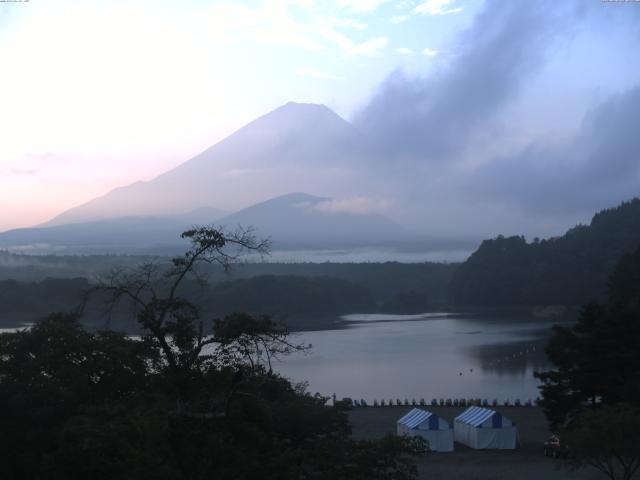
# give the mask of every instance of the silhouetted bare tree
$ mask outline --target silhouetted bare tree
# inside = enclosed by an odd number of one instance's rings
[[[182,233],[181,237],[190,241],[190,245],[184,255],[173,257],[168,267],[152,261],[130,270],[117,270],[100,280],[94,290],[106,294],[106,302],[109,309],[113,309],[119,302],[128,302],[144,333],[144,340],[150,342],[162,351],[169,368],[176,371],[189,370],[206,361],[209,357],[201,355],[203,348],[216,341],[213,335],[205,335],[204,322],[196,306],[188,300],[180,296],[180,287],[187,278],[194,278],[201,282],[205,281],[199,268],[204,264],[218,265],[226,271],[245,254],[252,252],[263,255],[269,252],[270,243],[269,239],[258,239],[251,228],[238,227],[235,231],[228,232],[223,229],[205,226],[193,228]]]

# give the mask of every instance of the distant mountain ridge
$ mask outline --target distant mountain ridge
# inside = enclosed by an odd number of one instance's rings
[[[113,190],[107,194],[61,213],[41,226],[51,226],[128,216],[151,216],[176,214],[204,206],[210,206],[229,211],[296,190],[316,190],[318,180],[329,167],[357,164],[368,155],[368,147],[364,138],[354,127],[324,105],[301,104],[291,102],[253,121],[191,159],[147,182],[137,182]],[[289,175],[282,174],[285,167]]]
[[[396,223],[381,215],[372,213],[356,213],[330,210],[332,199],[314,196],[298,192],[271,199],[244,209],[221,219],[220,223],[229,227],[236,225],[253,226],[258,234],[271,237],[275,248],[317,248],[321,246],[325,248],[355,246],[382,245],[407,238],[410,234]]]
[[[179,234],[193,223],[170,217],[143,217],[131,216],[45,227],[27,228],[11,230],[0,234],[0,247],[15,251],[23,251],[27,253],[117,253],[138,252],[180,244]]]
[[[527,243],[523,237],[502,237],[483,241],[479,248],[458,268],[451,282],[450,289],[455,303],[459,305],[542,305],[565,304],[580,305],[606,297],[608,278],[617,263],[623,255],[635,251],[640,245],[640,199],[635,198],[616,207],[596,213],[589,226],[581,225],[573,228],[561,237]]]
[[[63,252],[68,253],[173,253],[184,248],[184,243],[180,238],[180,233],[194,225],[221,225],[233,230],[236,226],[253,227],[259,237],[271,237],[274,249],[303,248],[321,248],[379,245],[408,238],[410,234],[401,227],[382,215],[324,210],[322,206],[331,206],[332,199],[300,193],[293,193],[270,199],[224,217],[221,211],[209,208],[203,208],[177,215],[153,216],[129,216],[52,226],[11,230],[0,234],[0,247],[16,251],[39,253]]]

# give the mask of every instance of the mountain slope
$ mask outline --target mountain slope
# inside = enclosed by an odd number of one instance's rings
[[[155,249],[171,249],[184,244],[179,237],[181,232],[195,224],[210,224],[219,219],[225,212],[210,208],[201,208],[186,213],[169,216],[132,216],[106,219],[46,227],[24,228],[0,233],[0,247],[12,250],[39,253],[63,252],[68,253],[80,253],[151,252]]]
[[[326,248],[352,246],[383,245],[406,239],[409,234],[400,226],[382,215],[367,213],[357,213],[335,210],[331,199],[309,195],[304,193],[294,193],[274,198],[247,208],[221,219],[220,223],[232,229],[235,225],[253,226],[259,236],[271,236],[275,249],[286,248]]]
[[[527,243],[523,237],[501,237],[484,241],[477,250],[457,270],[451,283],[451,291],[456,303],[460,305],[536,305],[567,304],[580,305],[590,301],[604,298],[607,292],[607,279],[622,256],[635,250],[640,244],[640,199],[636,198],[617,207],[596,213],[589,226],[578,226],[570,230],[562,237]]]
[[[291,190],[318,188],[318,182],[325,180],[329,190],[334,186],[339,189],[344,172],[337,174],[331,168],[344,170],[345,166],[356,164],[366,157],[367,148],[363,139],[354,127],[323,105],[289,103],[255,120],[190,160],[148,182],[138,182],[114,190],[103,196],[66,211],[43,225],[50,226],[127,216],[167,215],[209,205],[230,211]]]
[[[204,208],[180,215],[168,216],[132,216],[45,227],[17,229],[0,234],[0,247],[16,251],[31,251],[40,253],[60,251],[68,253],[165,253],[183,248],[185,243],[179,238],[181,232],[195,224],[218,224],[233,229],[239,225],[254,228],[258,237],[272,237],[274,249],[326,248],[356,246],[387,245],[410,237],[400,226],[385,217],[375,214],[334,211],[332,199],[300,193],[294,193],[267,200],[220,219],[220,211]]]
[[[122,218],[99,220],[91,222],[84,222],[48,227],[40,227],[11,230],[0,234],[0,247],[12,250],[20,250],[39,253],[60,251],[73,253],[102,252],[119,252],[133,248],[145,247],[150,248],[165,245],[169,242],[175,245],[184,224],[173,219],[153,217],[122,217]]]

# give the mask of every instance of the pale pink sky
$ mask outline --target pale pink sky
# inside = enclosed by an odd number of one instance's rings
[[[229,2],[138,0],[119,2],[51,0],[22,3],[0,3],[0,57],[3,69],[0,108],[0,230],[39,223],[64,210],[124,184],[150,178],[186,160],[255,117],[291,100],[328,104],[342,114],[349,113],[398,62],[418,61],[403,58],[389,41],[388,32],[376,32],[365,23],[386,1],[377,0],[341,0],[333,3],[296,0],[249,3]],[[401,28],[388,20],[395,9],[378,19],[386,28]]]

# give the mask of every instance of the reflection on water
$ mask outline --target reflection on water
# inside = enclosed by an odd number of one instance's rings
[[[546,337],[541,337],[533,340],[520,342],[503,343],[499,343],[491,345],[483,345],[470,348],[469,354],[476,358],[481,368],[485,371],[500,374],[521,375],[526,375],[528,370],[538,371],[543,370],[550,366],[544,351],[546,344]]]
[[[484,398],[491,400],[535,399],[539,394],[533,372],[550,367],[543,350],[553,325],[539,320],[515,320],[472,318],[457,314],[438,313],[418,315],[349,315],[342,317],[348,328],[337,330],[313,331],[296,334],[296,340],[301,343],[314,345],[310,353],[293,355],[276,365],[276,369],[294,381],[309,381],[311,391],[329,396],[335,392],[338,397],[364,398],[369,401],[396,399],[468,398]],[[19,330],[15,328],[0,329],[0,333]]]
[[[345,321],[350,323],[363,322],[375,322],[382,321],[386,322],[400,320],[410,321],[411,320],[423,320],[437,318],[445,318],[456,314],[441,312],[443,313],[427,313],[407,315],[397,314],[356,314],[344,315],[340,318]]]
[[[503,400],[534,399],[539,395],[537,382],[532,372],[550,367],[543,351],[552,325],[536,320],[479,319],[455,315],[447,316],[441,314],[434,316],[390,316],[352,315],[345,317],[350,323],[348,329],[299,333],[298,342],[313,344],[313,350],[305,355],[296,355],[282,361],[277,367],[280,372],[295,381],[309,381],[311,391],[341,397],[363,398],[369,401],[392,398],[425,399],[429,401],[433,398],[482,398]]]
[[[28,329],[34,324],[30,323],[24,323],[20,325],[22,326],[17,327],[5,328],[0,328],[0,334],[5,333],[13,333],[27,329]]]

